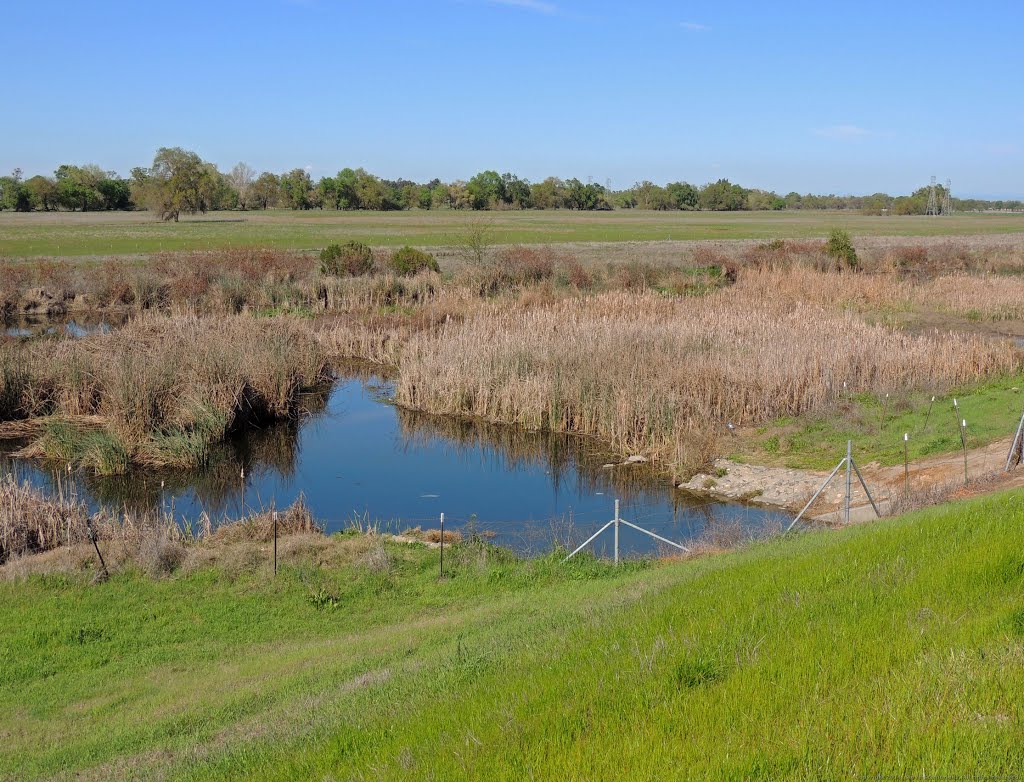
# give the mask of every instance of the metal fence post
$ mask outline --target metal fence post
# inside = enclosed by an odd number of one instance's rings
[[[909,433],[904,433],[904,445],[905,479],[905,494],[909,495],[909,472],[908,449]]]
[[[1007,457],[1005,472],[1009,472],[1016,464],[1020,463],[1022,457],[1024,457],[1024,449],[1021,445],[1021,436],[1024,429],[1024,415],[1022,415]]]
[[[274,567],[275,578],[278,572],[278,513],[275,509],[272,514],[273,518],[273,528],[274,540],[273,545]]]
[[[831,474],[812,496],[811,498],[799,513],[785,529],[785,533],[788,533],[801,519],[817,499],[824,491],[847,461],[844,458],[833,470]]]
[[[965,484],[966,487],[969,483],[968,468],[968,458],[966,438],[966,420],[961,418],[961,424],[960,429],[964,462]]]
[[[846,487],[845,510],[845,521],[846,525],[850,525],[852,492],[852,440],[848,440],[848,444],[846,460]]]
[[[444,544],[444,520],[445,516],[443,512],[440,515],[440,577],[443,578],[444,574],[443,562]]]
[[[620,518],[620,502],[616,498],[615,503],[614,534],[614,564],[617,565],[619,561],[619,540]]]
[[[87,518],[86,521],[88,537],[92,543],[100,563],[102,578],[105,580],[109,578],[109,573],[103,557],[98,546],[98,537],[94,530],[90,519]]]
[[[614,553],[615,563],[618,564],[619,545],[619,525],[625,525],[652,538],[689,554],[690,549],[684,546],[636,525],[620,517],[620,502],[615,500],[615,517],[604,525],[563,559],[563,563],[572,558],[595,540],[610,527],[614,527]]]

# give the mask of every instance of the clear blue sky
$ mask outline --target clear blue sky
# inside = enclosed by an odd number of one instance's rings
[[[930,175],[952,179],[956,195],[1020,197],[1024,188],[1024,2],[710,2],[539,0],[210,0],[199,2],[7,0],[2,11],[5,73],[0,81],[0,172],[50,173],[60,162],[95,163],[122,173],[149,162],[160,145],[190,147],[225,170],[242,160],[261,171],[308,167],[314,178],[359,165],[387,178],[467,178],[483,168],[513,171],[534,181],[547,175],[591,177],[620,189],[638,180],[707,182],[721,177],[782,192],[902,193],[926,183]]]

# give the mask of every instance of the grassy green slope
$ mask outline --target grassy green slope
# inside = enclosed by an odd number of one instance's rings
[[[926,392],[894,394],[889,400],[871,395],[857,395],[827,413],[777,420],[758,428],[742,440],[726,441],[725,446],[736,444],[730,457],[745,462],[805,469],[830,470],[845,452],[846,442],[852,440],[860,462],[876,461],[885,466],[902,464],[904,457],[904,434],[910,435],[906,454],[912,462],[933,455],[954,453],[962,447],[958,420],[967,420],[967,448],[972,449],[1012,437],[1020,420],[1024,399],[1024,376],[1014,375],[934,396]],[[951,403],[958,400],[959,416]]]
[[[435,583],[436,552],[393,548],[391,574],[363,566],[290,568],[273,583],[262,573],[233,578],[214,570],[157,582],[126,575],[92,588],[56,576],[0,586],[4,618],[0,645],[0,776],[21,779],[85,771],[84,778],[126,777],[157,770],[190,779],[847,779],[871,776],[986,777],[1024,773],[1024,493],[1007,493],[838,532],[807,534],[704,560],[614,571],[595,562],[564,568],[549,559],[525,564],[463,550],[449,581]],[[310,592],[337,597],[335,608],[314,606]]]

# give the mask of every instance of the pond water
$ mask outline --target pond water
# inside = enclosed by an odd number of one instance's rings
[[[82,472],[69,477],[9,456],[0,457],[0,471],[7,471],[54,491],[73,492],[90,505],[140,510],[160,508],[183,521],[195,521],[206,511],[215,521],[255,509],[288,506],[301,495],[330,532],[358,523],[397,532],[410,527],[436,528],[443,511],[447,529],[470,527],[496,542],[525,553],[546,551],[556,540],[566,545],[582,542],[613,516],[615,498],[621,499],[621,517],[669,539],[686,544],[709,530],[722,534],[759,534],[786,521],[784,514],[741,505],[709,502],[686,495],[644,466],[604,467],[609,458],[589,440],[411,413],[387,403],[390,384],[373,377],[345,377],[321,393],[306,395],[301,421],[251,431],[219,449],[212,467],[187,473],[142,473],[120,478],[102,478]],[[652,553],[659,544],[628,528],[622,528],[620,545],[624,553]],[[595,543],[598,554],[610,553],[612,537],[610,529]]]
[[[61,319],[42,317],[22,317],[0,326],[3,336],[15,338],[24,338],[48,336],[79,338],[98,333],[103,334],[108,333],[121,324],[125,317],[104,318],[100,319],[88,316],[80,316]]]

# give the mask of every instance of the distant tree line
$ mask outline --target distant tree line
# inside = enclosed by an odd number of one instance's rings
[[[0,179],[0,210],[27,211],[91,211],[147,209],[167,220],[178,220],[180,215],[220,210],[261,210],[271,208],[353,210],[397,210],[416,209],[487,210],[560,209],[592,211],[618,209],[734,211],[822,209],[855,210],[867,214],[926,214],[929,191],[925,186],[904,197],[878,193],[867,196],[804,195],[745,188],[726,179],[699,186],[680,181],[661,186],[645,180],[618,192],[597,183],[551,177],[535,183],[512,174],[486,170],[465,181],[418,183],[407,179],[385,180],[362,169],[344,168],[335,175],[315,180],[301,167],[284,173],[258,172],[241,162],[225,174],[193,152],[176,147],[158,149],[151,166],[133,168],[128,179],[94,165],[61,165],[51,177],[39,175],[24,180],[20,169]],[[990,201],[954,198],[951,205],[956,211],[1024,210],[1024,201]],[[937,199],[941,205],[945,190],[937,185]]]

